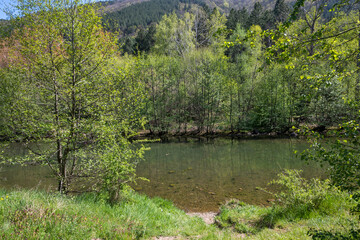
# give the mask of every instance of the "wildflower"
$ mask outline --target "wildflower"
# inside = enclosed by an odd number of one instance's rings
[[[6,198],[7,199],[10,197],[7,195]]]
[[[1,201],[5,200],[3,199],[5,198],[0,198]]]

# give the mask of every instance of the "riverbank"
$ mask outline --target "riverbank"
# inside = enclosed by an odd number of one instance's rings
[[[163,236],[174,236],[185,239],[191,236],[208,239],[231,239],[233,234],[230,230],[221,232],[215,225],[209,225],[199,218],[189,216],[183,211],[177,208],[169,201],[158,198],[149,198],[131,191],[124,193],[121,201],[117,204],[111,206],[93,194],[70,197],[29,190],[20,190],[10,191],[0,190],[0,239],[152,239]]]
[[[215,224],[207,224],[196,214],[187,214],[174,206],[171,202],[158,198],[150,198],[131,191],[127,192],[119,203],[111,206],[93,194],[70,197],[30,190],[18,190],[10,191],[0,190],[0,220],[1,228],[0,239],[129,239],[239,239],[243,238],[250,239],[311,239],[307,233],[309,229],[330,229],[349,228],[352,224],[356,224],[356,218],[348,213],[350,205],[336,199],[331,200],[333,204],[330,212],[314,212],[306,216],[296,215],[296,211],[292,216],[280,213],[280,208],[251,206],[232,201],[221,207],[220,213],[215,217]],[[268,224],[270,219],[273,224]]]
[[[163,132],[147,130],[142,130],[138,132],[138,136],[134,137],[136,139],[160,139],[163,141],[169,139],[182,137],[183,138],[220,138],[243,139],[267,139],[290,138],[302,138],[303,136],[299,135],[296,131],[296,129],[291,128],[281,131],[263,131],[258,129],[234,131],[226,130],[215,129],[211,131],[200,131],[196,129],[184,130],[179,131],[177,130],[171,130],[167,132]],[[328,126],[312,124],[303,124],[299,126],[302,128],[307,128],[312,131],[327,135],[329,131],[338,129],[338,126]],[[332,137],[331,133],[328,137]]]
[[[284,138],[297,137],[297,135],[292,132],[287,132],[283,133],[279,132],[261,132],[256,130],[250,131],[236,131],[238,132],[225,131],[215,130],[217,131],[210,132],[202,131],[204,132],[195,131],[179,132],[175,131],[165,132],[167,133],[161,132],[153,132],[149,130],[143,130],[138,132],[138,135],[133,138],[137,140],[150,139],[159,139],[166,142],[175,138],[186,138],[209,139],[220,138],[243,139],[271,139]]]

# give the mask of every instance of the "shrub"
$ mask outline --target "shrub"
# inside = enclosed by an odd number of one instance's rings
[[[331,185],[329,179],[322,181],[315,178],[308,180],[300,176],[301,170],[286,170],[282,173],[278,174],[278,179],[271,181],[270,184],[276,184],[281,186],[284,190],[279,193],[274,194],[279,202],[286,208],[296,208],[302,206],[306,206],[308,210],[314,210],[319,209],[321,204],[327,199],[329,199],[334,196],[341,195],[339,189]]]

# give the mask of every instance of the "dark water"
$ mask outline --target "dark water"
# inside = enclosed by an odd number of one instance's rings
[[[132,186],[138,191],[151,196],[158,196],[171,200],[179,207],[188,211],[216,211],[220,204],[231,198],[236,198],[251,204],[267,204],[267,200],[273,197],[268,194],[256,188],[268,188],[267,183],[274,178],[283,169],[304,169],[304,177],[319,177],[323,176],[322,170],[314,164],[309,167],[292,153],[296,150],[300,151],[306,148],[307,144],[303,141],[290,139],[262,140],[234,140],[220,139],[208,141],[193,140],[184,142],[183,138],[181,141],[168,143],[154,143],[148,144],[152,149],[145,154],[146,160],[139,165],[137,175],[148,178],[150,182],[138,181],[138,185]],[[0,173],[0,186],[8,188],[17,185],[21,187],[31,188],[36,186],[43,188],[55,187],[56,183],[53,178],[45,177],[49,175],[47,168],[35,166],[27,167],[3,167]]]

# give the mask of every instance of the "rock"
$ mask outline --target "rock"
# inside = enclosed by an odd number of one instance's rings
[[[292,132],[291,134],[290,132],[290,137],[294,137],[294,138],[298,137],[298,134],[294,132]]]
[[[139,191],[143,189],[141,186],[137,186],[133,188],[135,191]]]
[[[252,134],[256,135],[260,134],[259,130],[258,129],[254,129],[252,132]]]

